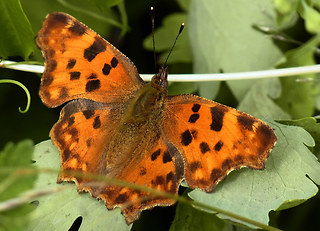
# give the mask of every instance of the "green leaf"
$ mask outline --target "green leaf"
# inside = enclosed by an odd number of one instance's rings
[[[271,210],[283,209],[295,206],[313,196],[318,192],[318,188],[315,184],[320,184],[320,164],[315,157],[306,146],[314,146],[314,141],[309,133],[299,127],[282,125],[277,123],[270,123],[276,133],[278,140],[266,163],[266,167],[263,171],[259,171],[250,169],[243,169],[231,172],[226,179],[220,182],[213,193],[205,193],[199,190],[195,190],[189,193],[192,199],[220,208],[263,223],[268,225],[268,215]],[[220,217],[227,218],[220,215]]]
[[[264,120],[270,120],[274,118],[283,119],[287,119],[291,117],[279,107],[272,99],[279,97],[281,91],[281,87],[279,79],[264,79],[259,81],[254,81],[252,86],[248,90],[245,96],[238,106],[238,110],[246,112],[256,117],[260,118]]]
[[[28,140],[24,140],[26,141],[22,141],[15,145],[12,142],[8,143],[0,153],[0,167],[12,167],[13,169],[6,174],[0,174],[0,182],[3,183],[10,177],[15,174],[16,168],[32,168],[31,162],[33,153],[33,146],[32,141]],[[37,178],[33,175],[26,174],[24,175],[16,175],[13,181],[11,181],[4,191],[0,191],[0,201],[3,201],[12,198],[29,189],[33,186],[33,181]],[[0,185],[1,190],[2,189]]]
[[[196,82],[195,85],[198,88],[199,92],[199,96],[209,99],[215,99],[219,91],[220,86],[220,82],[218,81],[213,81],[209,82]]]
[[[34,208],[32,205],[28,204],[24,204],[17,207],[4,212],[0,212],[0,231],[13,231],[11,230],[18,231],[24,231],[28,224],[30,223],[31,217],[30,215]]]
[[[262,24],[274,24],[274,19],[275,15],[273,6],[269,0],[256,1],[254,0],[233,0],[227,1],[211,0],[195,1],[191,1],[190,12],[188,21],[189,29],[189,36],[194,57],[194,72],[199,73],[234,72],[243,71],[247,71],[267,69],[273,68],[278,62],[282,58],[280,50],[276,47],[270,38],[255,30],[252,26],[258,22]],[[239,100],[244,96],[247,90],[251,85],[253,81],[241,81],[241,88],[238,81],[229,81],[228,84],[236,98]]]
[[[33,32],[30,24],[24,12],[23,11],[19,0],[0,0],[0,26],[1,30],[0,43],[0,57],[4,59],[8,58],[10,56],[19,56],[26,60],[35,49],[36,47],[34,41],[35,36]]]
[[[100,8],[104,10],[119,4],[120,3],[124,1],[122,0],[88,0],[91,1],[99,8]]]
[[[311,4],[314,6],[316,6],[314,7],[320,9],[320,1],[318,0],[311,0]]]
[[[177,1],[180,6],[184,11],[188,11],[190,4],[190,0],[177,0]]]
[[[296,10],[297,6],[298,6],[299,0],[273,0],[274,5],[278,12],[282,14],[287,14],[292,12]]]
[[[155,30],[155,47],[157,52],[161,52],[160,58],[160,62],[164,62],[167,57],[168,53],[172,46],[178,33],[181,23],[186,22],[187,16],[185,13],[175,13],[177,14],[172,14],[167,17],[163,20],[163,26],[162,26]],[[189,29],[187,25],[179,37],[175,46],[167,63],[169,64],[181,62],[187,62],[187,63],[192,61],[192,56],[189,47],[188,31]],[[147,36],[143,43],[144,48],[152,51],[153,49],[152,35]]]
[[[313,153],[318,157],[320,157],[320,124],[319,122],[318,124],[316,119],[312,117],[307,117],[309,118],[305,118],[297,120],[284,120],[276,121],[282,124],[293,126],[298,126],[303,128],[307,131],[308,131],[315,141],[315,145],[313,149]]]
[[[8,169],[8,173],[0,172],[0,203],[5,203],[9,200],[19,196],[26,191],[32,188],[34,184],[36,178],[36,174],[27,174],[22,172],[18,173],[16,171],[20,169],[24,169],[34,168],[31,164],[32,157],[33,153],[33,146],[32,141],[28,140],[23,141],[15,145],[12,143],[8,143],[0,153],[0,169]],[[29,221],[29,217],[30,213],[34,208],[28,204],[22,204],[22,205],[5,210],[0,212],[0,231],[17,230],[24,230]]]
[[[171,95],[187,94],[191,94],[195,92],[196,90],[196,88],[195,83],[189,82],[175,82],[173,83],[169,83],[168,92]]]
[[[273,0],[273,3],[276,10],[277,16],[277,23],[280,28],[288,28],[294,25],[296,22],[298,18],[297,10],[300,2],[300,0]]]
[[[292,76],[280,79],[282,86],[282,94],[276,101],[281,107],[283,109],[291,115],[294,119],[311,116],[313,115],[316,102],[315,101],[315,97],[318,92],[319,94],[319,85],[314,84],[315,78],[315,74],[308,74],[301,76]],[[302,66],[315,64],[314,56],[314,52],[316,48],[320,42],[320,36],[316,36],[300,47],[286,52],[287,61],[279,67],[281,68],[290,67]]]
[[[205,212],[195,208],[188,204],[182,203],[179,202],[176,209],[176,214],[173,222],[170,228],[170,231],[192,230],[211,231],[232,231],[233,229],[231,224],[227,223],[220,219],[214,214]]]
[[[301,0],[301,7],[299,11],[301,15],[304,20],[307,31],[313,34],[319,34],[320,32],[320,13],[310,5],[309,6],[305,0]]]
[[[39,204],[33,214],[33,220],[27,230],[37,231],[48,230],[68,230],[76,219],[81,216],[83,219],[79,230],[118,230],[123,231],[132,229],[127,225],[119,209],[107,210],[107,209],[103,201],[99,201],[91,197],[89,193],[85,193],[79,194],[76,189],[76,186],[69,183],[63,183],[58,185],[56,182],[60,164],[59,152],[51,141],[45,141],[35,146],[35,154],[34,158],[36,162],[35,164],[39,169],[48,168],[57,170],[57,173],[41,173],[36,183],[36,189],[56,189],[65,186],[70,186],[70,188],[39,198]]]

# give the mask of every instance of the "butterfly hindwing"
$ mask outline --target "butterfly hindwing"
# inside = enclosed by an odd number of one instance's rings
[[[85,99],[77,99],[67,104],[61,111],[59,120],[53,127],[50,133],[51,138],[53,142],[58,148],[60,152],[61,162],[61,170],[74,170],[81,171],[84,173],[94,173],[98,174],[105,171],[104,153],[103,151],[106,145],[111,138],[110,133],[115,132],[117,122],[119,121],[122,109]],[[74,177],[68,177],[65,175],[59,175],[59,181],[66,180],[74,180]]]
[[[93,197],[104,200],[108,208],[120,207],[128,223],[132,222],[138,218],[142,210],[159,205],[165,206],[173,204],[174,200],[167,198],[156,196],[146,191],[140,191],[129,187],[122,187],[115,184],[100,181],[96,182],[85,177],[86,173],[94,174],[98,176],[103,176],[162,191],[176,194],[183,176],[183,161],[178,151],[168,142],[164,140],[157,126],[153,123],[147,124],[143,127],[136,130],[128,130],[131,139],[127,139],[129,135],[120,122],[123,117],[125,110],[120,106],[105,104],[85,99],[78,99],[70,102],[62,109],[59,121],[55,124],[50,133],[51,137],[61,154],[61,171],[57,181],[76,181],[79,191],[89,191]],[[79,176],[62,172],[70,170],[83,172],[84,176]]]
[[[80,98],[85,98],[100,102],[112,102],[119,101],[119,98],[129,97],[144,84],[137,71],[133,63],[113,46],[89,28],[74,18],[64,13],[52,13],[47,16],[42,28],[39,32],[36,41],[43,53],[46,64],[40,87],[40,95],[44,103],[48,106],[55,107],[73,99]]]
[[[146,149],[140,154],[143,158],[138,162],[134,160],[123,169],[117,175],[113,176],[118,179],[138,185],[174,194],[176,194],[183,176],[183,168],[177,167],[181,163],[178,156],[171,156],[163,140],[161,138],[154,142],[153,147]],[[112,186],[107,186],[104,191],[98,196],[105,201],[108,208],[111,209],[119,205],[125,216],[127,223],[130,223],[137,219],[143,210],[157,206],[166,206],[174,204],[175,200],[155,195],[146,191],[146,189],[140,191],[129,187],[122,187],[114,185]]]
[[[240,111],[194,95],[181,95],[167,98],[166,104],[163,117],[166,122],[163,126],[165,136],[179,151],[183,156],[185,167],[185,178],[189,186],[193,188],[199,188],[208,192],[212,191],[215,185],[228,174],[229,171],[245,166],[257,169],[263,169],[270,151],[275,144],[276,138],[271,128],[264,122]]]

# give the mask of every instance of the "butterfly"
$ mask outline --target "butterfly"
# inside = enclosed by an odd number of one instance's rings
[[[133,63],[122,53],[92,30],[68,14],[56,12],[47,16],[35,40],[44,55],[45,69],[41,82],[39,94],[44,104],[49,107],[55,107],[65,104],[61,111],[59,120],[50,131],[51,139],[60,151],[61,171],[58,177],[58,182],[67,181],[75,181],[79,191],[87,191],[94,197],[104,200],[109,210],[119,206],[128,224],[138,219],[141,211],[158,206],[168,206],[174,204],[175,200],[155,195],[128,187],[104,183],[94,186],[90,180],[67,173],[67,170],[74,170],[86,173],[103,175],[170,193],[177,194],[180,183],[184,178],[190,188],[212,192],[219,181],[223,179],[231,171],[245,166],[255,169],[263,169],[267,158],[276,141],[276,137],[272,129],[264,122],[245,113],[195,95],[182,95],[170,96],[167,91],[168,81],[168,67],[161,67],[148,84],[143,81]]]

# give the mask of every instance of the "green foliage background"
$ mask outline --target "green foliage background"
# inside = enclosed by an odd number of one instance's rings
[[[93,29],[113,44],[134,62],[140,73],[154,73],[151,32],[150,5],[156,8],[155,28],[156,49],[160,65],[164,61],[181,23],[185,22],[186,26],[168,62],[170,73],[210,73],[248,71],[319,64],[320,22],[320,0],[314,0],[167,0],[157,1],[91,0],[0,0],[0,58],[17,61],[43,61],[41,53],[34,43],[34,38],[48,12],[59,11],[69,13]],[[319,157],[320,128],[316,118],[320,108],[319,77],[317,74],[273,79],[196,83],[170,83],[169,94],[193,93],[245,111],[266,121],[274,128],[279,141],[271,154],[264,171],[241,170],[233,172],[221,182],[213,194],[181,189],[182,196],[246,216],[263,223],[287,230],[320,230],[320,199],[318,191],[320,182],[320,164],[315,157]],[[48,109],[41,102],[38,96],[41,75],[0,68],[0,79],[14,79],[24,84],[30,91],[32,98],[31,109],[25,114],[20,114],[17,107],[25,105],[25,93],[15,85],[0,84],[0,151],[0,168],[10,167],[6,173],[0,172],[0,203],[19,196],[27,190],[55,189],[55,175],[21,176],[20,181],[15,178],[16,168],[59,168],[59,160],[57,151],[50,141],[39,143],[48,139],[49,131],[58,118],[60,109]],[[131,226],[126,226],[119,211],[106,211],[104,205],[85,194],[79,195],[75,187],[37,199],[38,206],[31,206],[28,202],[10,211],[0,211],[0,230],[67,230],[79,216],[84,217],[79,230],[101,229],[120,230],[165,230],[233,230],[247,229],[219,218],[225,218],[182,203],[166,208],[157,208],[143,213],[140,219]],[[23,139],[32,139],[36,145],[33,157],[33,144]]]

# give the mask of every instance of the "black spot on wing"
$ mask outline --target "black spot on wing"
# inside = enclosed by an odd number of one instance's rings
[[[83,35],[86,31],[86,30],[85,26],[80,23],[76,21],[74,21],[72,26],[67,29],[74,35],[79,36]]]
[[[68,69],[72,69],[75,65],[76,63],[76,59],[70,59],[69,58],[68,63],[66,68]]]
[[[156,150],[156,151],[152,153],[151,158],[152,161],[155,161],[160,154],[161,150],[160,149]]]
[[[163,156],[163,163],[171,162],[172,160],[172,158],[168,151],[166,151],[168,150],[164,151]]]
[[[84,50],[84,58],[86,59],[90,62],[100,53],[105,51],[106,49],[105,43],[102,38],[98,37],[96,37],[95,40],[92,45]]]
[[[78,80],[80,77],[81,73],[79,72],[70,72],[70,80]]]
[[[114,56],[111,61],[111,67],[114,68],[117,66],[118,62],[118,61]]]
[[[216,131],[220,131],[222,129],[223,123],[223,118],[227,110],[218,106],[214,107],[211,107],[210,110],[211,114],[212,122],[210,125],[210,129]]]
[[[82,112],[86,119],[88,119],[92,118],[92,117],[95,113],[95,111],[93,110],[84,110],[86,111],[82,111]]]
[[[105,75],[109,75],[110,74],[111,66],[110,65],[105,63],[103,69],[102,68],[102,73]]]
[[[210,149],[209,145],[205,142],[201,142],[200,145],[200,149],[202,154],[206,154],[205,153],[210,151]]]
[[[189,130],[187,130],[181,134],[181,142],[184,146],[188,146],[192,141],[192,136]]]
[[[97,129],[101,127],[101,123],[100,116],[96,116],[94,119],[93,126],[94,129]]]
[[[189,118],[188,122],[191,123],[195,123],[199,118],[200,117],[199,114],[192,114]]]
[[[93,80],[89,80],[86,85],[86,92],[91,92],[100,88],[101,87],[100,82],[100,80],[99,79],[95,79]]]
[[[223,142],[222,141],[218,141],[215,145],[214,147],[215,151],[220,151],[223,145]]]
[[[166,178],[167,184],[170,180],[171,182],[174,178],[174,176],[173,172],[169,172],[166,176]]]
[[[193,113],[194,112],[198,112],[201,106],[202,105],[196,104],[194,104],[192,108]]]

